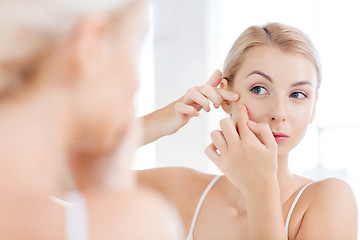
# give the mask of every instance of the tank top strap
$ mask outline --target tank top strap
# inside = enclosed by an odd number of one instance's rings
[[[189,233],[186,239],[187,240],[193,240],[193,232],[196,222],[199,212],[204,201],[207,195],[210,191],[214,185],[222,175],[216,175],[208,185],[204,191],[197,205],[192,221]]]
[[[289,223],[294,209],[296,205],[302,194],[308,186],[312,184],[314,182],[311,182],[302,187],[296,196],[292,204],[288,213],[285,225],[286,237],[287,240],[288,238],[288,233]]]
[[[89,234],[88,211],[87,206],[86,199],[81,192],[77,191],[72,191],[68,193],[66,200],[69,204],[65,209],[65,240],[89,240],[90,238]]]

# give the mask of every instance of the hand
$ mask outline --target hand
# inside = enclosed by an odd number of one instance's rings
[[[238,116],[235,116],[236,122],[228,118],[221,120],[220,125],[222,131],[213,131],[211,134],[212,143],[207,147],[205,151],[207,155],[217,166],[233,184],[236,187],[246,195],[255,195],[261,193],[270,184],[277,183],[277,144],[273,136],[268,124],[249,121],[247,110],[245,106],[241,106],[238,112]]]
[[[203,108],[206,112],[210,112],[210,102],[212,102],[215,108],[219,108],[224,101],[237,101],[240,97],[238,93],[219,88],[218,87],[222,79],[222,73],[218,70],[216,70],[205,85],[189,89],[183,97],[161,109],[143,117],[144,127],[144,144],[151,142],[163,136],[170,135],[178,131],[182,127],[188,123],[191,118],[199,116],[199,111]]]
[[[174,108],[174,114],[175,118],[172,122],[172,129],[168,129],[168,133],[171,134],[175,132],[186,124],[193,117],[199,116],[199,111],[203,108],[206,112],[210,112],[210,102],[212,102],[215,109],[219,108],[224,100],[229,101],[237,101],[239,98],[239,94],[234,92],[223,89],[217,87],[220,83],[222,79],[222,73],[217,69],[209,79],[206,84],[194,88],[190,88],[184,96],[175,103]]]

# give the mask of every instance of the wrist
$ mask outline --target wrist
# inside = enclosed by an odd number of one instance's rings
[[[161,109],[142,117],[143,127],[143,134],[144,132],[143,139],[143,145],[150,143],[164,136],[161,130],[161,127],[162,123],[160,118],[159,120],[159,112]]]
[[[172,125],[177,124],[173,122],[176,120],[176,117],[174,109],[174,105],[175,105],[177,101],[174,102],[156,111],[158,122],[154,126],[161,137],[167,136],[172,134],[175,133],[174,128],[177,130],[175,126]]]
[[[277,179],[277,177],[272,177],[266,179],[260,180],[255,184],[244,191],[245,200],[250,203],[261,202],[266,202],[274,198],[276,198],[280,197],[280,192],[279,185]]]

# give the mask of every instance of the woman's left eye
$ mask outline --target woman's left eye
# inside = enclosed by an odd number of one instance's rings
[[[307,98],[307,95],[305,93],[299,92],[293,92],[295,93],[291,93],[290,96],[291,98],[302,99]]]

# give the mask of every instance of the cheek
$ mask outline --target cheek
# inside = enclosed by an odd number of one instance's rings
[[[314,103],[309,101],[301,104],[290,103],[290,104],[288,108],[288,116],[290,120],[299,124],[303,124],[306,125],[310,123],[314,109]]]
[[[129,52],[122,52],[122,54],[113,59],[109,65],[109,72],[105,75],[109,75],[109,79],[108,86],[114,97],[112,103],[116,109],[123,109],[132,104],[134,96],[138,87],[138,80],[137,67],[135,63],[135,57]]]
[[[96,107],[94,106],[95,111],[98,115],[99,121],[101,121],[102,125],[107,128],[104,132],[108,132],[112,131],[117,132],[118,129],[123,129],[127,128],[129,116],[132,116],[134,111],[133,99],[138,87],[138,77],[132,54],[130,51],[120,50],[122,51],[114,52],[109,58],[106,67],[99,78],[98,85],[96,91],[99,95],[101,91],[103,93],[98,97],[96,103]]]
[[[267,102],[265,101],[257,100],[253,98],[244,96],[238,102],[234,103],[233,109],[233,116],[237,116],[234,114],[237,110],[240,105],[244,105],[247,107],[249,118],[252,121],[259,122],[265,122],[267,118],[268,114],[268,111],[269,107]]]
[[[267,111],[268,108],[264,102],[260,103],[257,101],[249,101],[248,103],[244,103],[247,107],[248,109],[249,119],[253,121],[261,123],[266,121]]]
[[[298,131],[301,136],[301,138],[304,136],[308,126],[311,120],[312,111],[311,107],[307,107],[303,106],[303,107],[294,108],[290,111],[289,112],[288,116],[289,120],[292,124],[293,128],[294,131]]]

